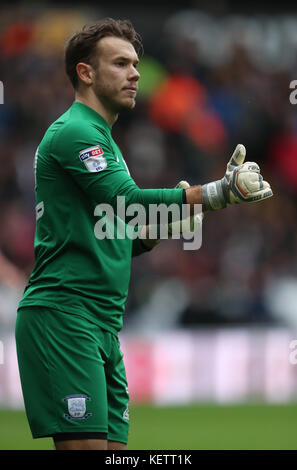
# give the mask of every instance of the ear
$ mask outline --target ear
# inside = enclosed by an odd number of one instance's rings
[[[91,65],[81,62],[80,62],[76,65],[76,69],[77,75],[80,81],[82,81],[85,85],[89,86],[93,84],[95,75],[94,71]]]

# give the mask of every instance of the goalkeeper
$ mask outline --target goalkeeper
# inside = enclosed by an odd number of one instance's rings
[[[179,205],[189,204],[192,211],[192,231],[202,220],[194,212],[194,204],[202,204],[203,211],[224,209],[228,204],[258,202],[273,196],[269,184],[263,181],[258,165],[254,163],[244,163],[246,149],[239,144],[228,164],[226,173],[220,180],[200,186],[189,187],[184,181],[173,189],[140,189],[130,175],[121,152],[112,137],[111,130],[121,110],[132,109],[135,105],[139,75],[137,67],[142,46],[140,39],[130,22],[113,20],[108,18],[84,29],[70,39],[65,53],[66,71],[75,91],[75,100],[71,107],[48,128],[37,150],[35,157],[36,201],[35,265],[19,306],[16,324],[16,340],[19,368],[27,417],[34,438],[52,436],[56,449],[115,449],[122,450],[126,448],[129,426],[129,398],[125,370],[118,335],[122,327],[124,308],[127,297],[132,257],[149,251],[158,241],[149,239],[148,227],[143,227],[142,238],[96,238],[94,231],[96,205],[104,203],[116,208],[117,196],[124,196],[126,205],[141,204],[147,211],[151,204]],[[168,230],[173,235],[182,229],[182,223],[174,221]]]

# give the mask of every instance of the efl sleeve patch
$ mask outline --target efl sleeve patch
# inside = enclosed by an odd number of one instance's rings
[[[107,162],[104,156],[103,155],[103,149],[99,146],[95,146],[82,150],[79,154],[79,158],[85,165],[89,172],[99,172],[104,170],[107,166]]]

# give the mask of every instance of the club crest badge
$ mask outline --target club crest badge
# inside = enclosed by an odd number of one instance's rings
[[[71,420],[81,420],[86,419],[91,416],[92,416],[92,413],[87,412],[87,401],[91,401],[90,397],[89,397],[85,395],[81,395],[77,394],[78,395],[71,395],[64,398],[63,399],[64,402],[67,402],[68,409],[68,413],[64,413],[64,417]]]

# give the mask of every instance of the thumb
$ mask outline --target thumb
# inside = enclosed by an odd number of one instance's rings
[[[235,149],[228,163],[228,165],[237,166],[242,165],[245,159],[246,154],[246,150],[244,145],[240,144],[238,144]]]

